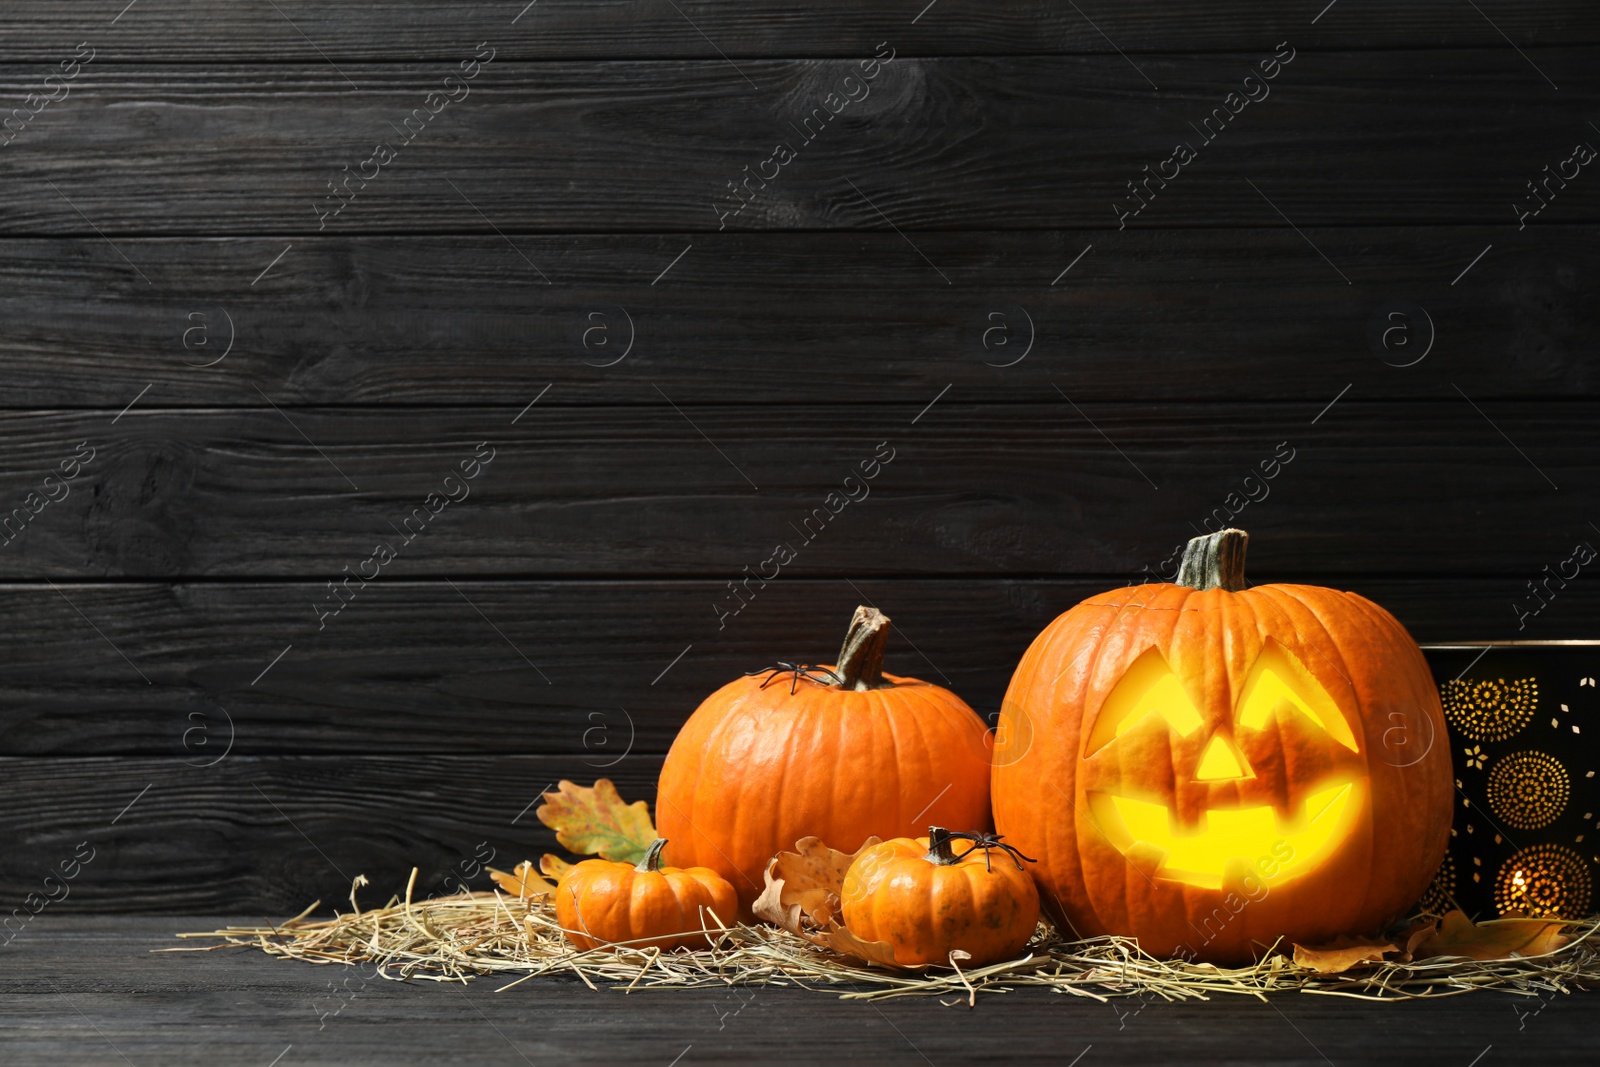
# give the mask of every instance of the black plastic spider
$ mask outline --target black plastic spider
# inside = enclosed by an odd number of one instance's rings
[[[791,696],[796,692],[799,679],[803,677],[817,684],[836,685],[841,684],[842,680],[832,669],[818,665],[798,664],[780,661],[776,666],[745,672],[745,676],[753,676],[765,673],[769,675],[762,683],[760,688],[764,689],[778,677],[788,673],[791,677]]]
[[[1023,861],[1038,862],[1033,858],[1025,856],[1019,849],[1002,841],[1002,835],[986,833],[942,830],[945,840],[962,840],[972,842],[972,847],[957,856],[957,860],[963,859],[980,848],[984,850],[986,871],[992,871],[991,858],[991,850],[998,849],[1011,858],[1019,870],[1024,870]]]

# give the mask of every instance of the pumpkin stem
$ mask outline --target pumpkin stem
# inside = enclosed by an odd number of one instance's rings
[[[933,865],[953,865],[959,862],[959,857],[955,855],[951,843],[955,836],[948,830],[937,826],[930,826],[928,834],[930,848],[925,858]]]
[[[1218,532],[1193,538],[1187,544],[1181,562],[1176,584],[1203,591],[1216,587],[1232,592],[1246,588],[1244,565],[1248,534],[1242,530],[1230,528]]]
[[[834,670],[839,679],[839,687],[846,690],[865,691],[888,686],[882,675],[882,663],[889,630],[890,619],[877,609],[865,606],[857,606],[839,654]]]
[[[659,871],[661,866],[661,858],[664,847],[668,843],[666,839],[657,838],[651,844],[642,858],[636,865],[635,870],[642,873]]]

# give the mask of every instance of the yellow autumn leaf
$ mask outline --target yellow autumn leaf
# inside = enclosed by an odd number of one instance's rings
[[[547,879],[558,881],[575,865],[553,854],[546,853],[540,858],[539,867]]]
[[[535,812],[540,821],[555,831],[559,844],[574,852],[616,861],[637,862],[642,859],[657,835],[645,801],[624,803],[612,782],[602,778],[592,787],[583,787],[562,779],[557,791],[544,793],[544,802]]]
[[[537,873],[531,861],[524,861],[515,867],[513,872],[508,873],[492,868],[487,868],[494,882],[503,890],[523,900],[528,900],[535,897],[547,895],[554,891],[555,886]]]

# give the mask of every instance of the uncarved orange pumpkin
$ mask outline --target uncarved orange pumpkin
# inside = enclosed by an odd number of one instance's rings
[[[843,924],[856,939],[889,943],[896,963],[908,967],[952,963],[951,953],[957,949],[970,954],[970,966],[981,966],[1017,957],[1035,931],[1040,913],[1039,895],[1020,855],[991,835],[972,833],[955,834],[934,825],[925,839],[898,838],[871,846],[857,856],[845,876],[841,896]]]
[[[676,864],[706,866],[723,874],[736,887],[744,917],[763,887],[763,872],[772,857],[810,835],[840,851],[855,852],[871,837],[908,837],[929,823],[989,829],[989,746],[986,725],[959,696],[919,679],[882,674],[881,666],[890,620],[875,609],[858,607],[836,665],[829,667],[786,667],[737,679],[708,697],[688,720],[673,743],[660,776],[655,817],[662,834],[672,840],[667,855]]]
[[[1190,541],[1177,583],[1134,586],[1091,597],[1055,620],[1029,647],[1011,681],[997,729],[992,793],[997,830],[1040,862],[1032,869],[1049,913],[1077,935],[1133,935],[1150,952],[1217,962],[1247,961],[1281,936],[1306,945],[1376,931],[1417,901],[1444,856],[1452,814],[1452,769],[1437,688],[1417,645],[1392,615],[1357,594],[1308,585],[1245,585],[1243,531],[1229,530]]]
[[[634,948],[707,947],[715,935],[705,933],[733,921],[738,901],[731,885],[716,872],[703,868],[674,869],[660,866],[664,840],[656,840],[638,864],[597,859],[582,861],[562,875],[555,892],[558,919],[570,942],[585,950],[608,944],[622,944]]]

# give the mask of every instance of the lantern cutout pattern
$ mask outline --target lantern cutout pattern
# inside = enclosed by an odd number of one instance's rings
[[[1458,905],[1477,915],[1491,908],[1498,915],[1579,918],[1590,914],[1594,893],[1594,871],[1600,860],[1590,836],[1600,830],[1595,811],[1574,810],[1573,802],[1582,786],[1592,798],[1594,771],[1575,773],[1557,753],[1570,751],[1580,730],[1571,713],[1571,702],[1595,686],[1591,678],[1580,677],[1576,691],[1560,694],[1548,712],[1548,724],[1554,744],[1534,740],[1545,725],[1541,717],[1541,686],[1538,677],[1461,677],[1441,683],[1441,700],[1459,764],[1457,817],[1448,854],[1419,906],[1434,913]]]

